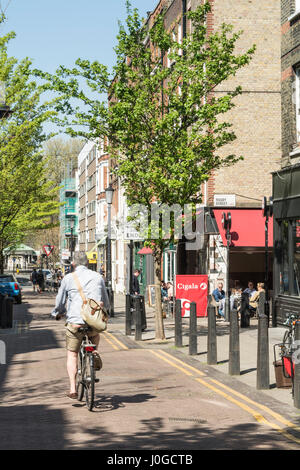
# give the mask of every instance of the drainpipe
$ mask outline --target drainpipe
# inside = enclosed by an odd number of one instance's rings
[[[184,39],[186,36],[186,18],[187,6],[187,2],[186,0],[182,0],[182,34]]]

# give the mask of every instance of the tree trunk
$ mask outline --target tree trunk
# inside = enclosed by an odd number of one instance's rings
[[[161,256],[161,252],[155,256],[154,260],[155,288],[155,296],[156,300],[155,307],[155,338],[159,340],[165,340],[164,326],[163,319],[162,307],[161,292],[161,273],[162,265]]]
[[[0,274],[3,274],[4,272],[4,254],[3,249],[4,251],[4,246],[2,242],[0,240]]]

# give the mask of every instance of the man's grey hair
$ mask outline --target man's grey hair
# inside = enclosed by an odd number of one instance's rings
[[[88,266],[88,259],[86,253],[82,252],[75,252],[73,258],[73,264],[76,266],[84,265],[82,266]]]

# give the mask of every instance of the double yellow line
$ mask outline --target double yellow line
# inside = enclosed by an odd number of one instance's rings
[[[122,350],[128,350],[128,347],[125,345],[120,341],[113,335],[107,331],[106,331],[101,334],[105,339],[113,348],[114,349],[119,351]]]
[[[195,368],[162,350],[146,350],[148,351],[190,377],[202,385],[236,405],[251,415],[260,423],[268,426],[280,433],[288,439],[300,445],[300,438],[297,437],[289,433],[286,428],[292,429],[300,434],[300,427],[291,422],[278,413],[275,412],[266,406],[257,402],[216,380],[207,376],[201,371]],[[271,421],[261,414],[257,409],[261,410],[265,414],[272,416],[276,420],[285,426],[285,428],[280,427],[277,423]]]
[[[291,422],[278,413],[266,406],[256,402],[247,396],[208,376],[203,372],[161,349],[143,349],[191,378],[195,380],[203,386],[211,390],[242,409],[254,417],[257,422],[270,427],[278,432],[286,438],[300,445],[300,438],[293,435],[288,432],[287,428],[295,432],[300,433],[300,427]],[[110,333],[106,331],[102,334],[107,342],[117,351],[130,349]],[[279,423],[285,426],[283,427],[271,420],[266,418],[265,415],[270,416]],[[131,351],[141,351],[139,348]]]

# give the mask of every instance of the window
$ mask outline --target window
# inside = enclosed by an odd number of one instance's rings
[[[280,281],[280,293],[285,295],[300,296],[300,219],[290,219],[281,221],[281,242]]]
[[[178,31],[177,29],[178,37],[177,42],[180,44],[182,44],[182,26],[180,21],[178,24]],[[178,51],[178,54],[181,55],[182,55],[182,51],[181,47]]]
[[[288,255],[289,229],[289,225],[288,221],[282,221],[281,226],[282,253],[281,259],[280,280],[280,293],[285,294],[289,294],[289,267],[288,262],[289,258]]]
[[[296,120],[296,143],[300,142],[300,65],[298,65],[295,69],[295,78],[293,94],[293,102],[295,106]]]
[[[88,215],[94,214],[96,209],[96,203],[94,200],[92,203],[91,201],[88,205]]]
[[[298,296],[300,296],[300,220],[298,219],[293,221],[293,260],[294,282],[294,294]]]
[[[87,188],[88,192],[94,185],[95,187],[95,172],[93,175],[88,178],[87,183]]]

